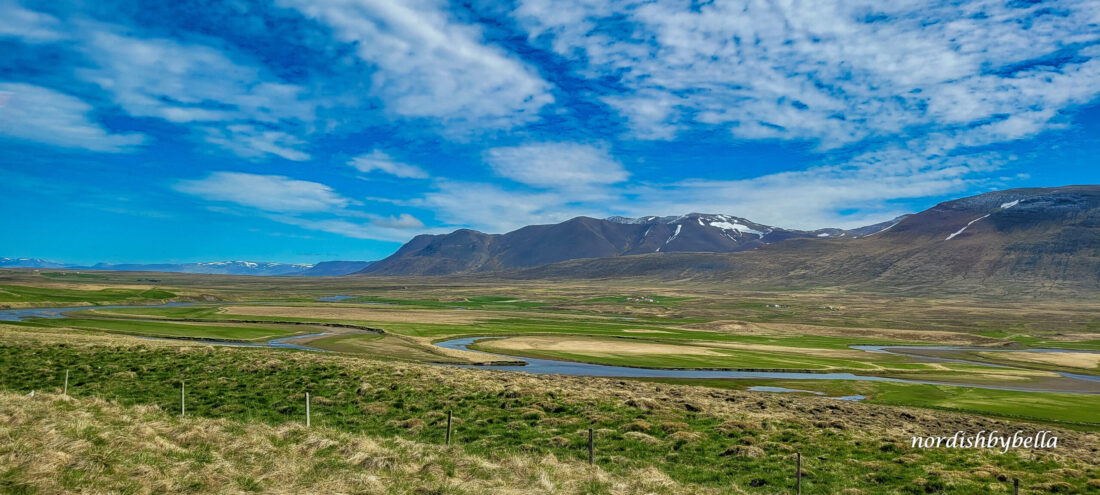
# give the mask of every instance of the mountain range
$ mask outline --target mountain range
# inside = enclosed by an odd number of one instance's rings
[[[668,279],[697,279],[724,280],[763,287],[832,286],[890,288],[911,292],[935,292],[943,289],[1012,292],[1086,292],[1092,294],[1100,289],[1100,186],[1071,186],[998,191],[941,203],[925,211],[905,217],[891,227],[874,234],[848,239],[793,239],[738,253],[675,253],[570,261],[508,272],[505,276],[521,278],[607,278],[641,276]]]
[[[365,275],[466,275],[501,278],[544,279],[576,279],[646,277],[670,280],[693,279],[753,283],[766,287],[795,286],[869,286],[916,290],[947,287],[1025,291],[1045,287],[1100,290],[1100,185],[1001,190],[941,203],[929,209],[884,223],[853,230],[829,229],[802,231],[777,228],[726,215],[691,214],[677,217],[610,218],[601,220],[582,216],[559,224],[530,226],[506,234],[492,235],[464,229],[449,234],[417,236],[392,255],[359,272]]]
[[[694,213],[678,216],[599,219],[581,216],[557,224],[528,226],[503,234],[488,234],[464,228],[447,234],[417,236],[382,261],[326,261],[315,265],[249,262],[245,261],[175,264],[104,264],[76,266],[33,258],[0,258],[0,267],[20,267],[294,276],[454,276],[509,279],[579,279],[644,277],[666,280],[708,280],[770,287],[821,286],[887,287],[905,290],[978,289],[997,287],[1003,291],[1100,289],[1100,185],[1085,185],[996,191],[944,202],[921,212],[856,229],[795,230],[766,225],[732,215]]]
[[[210,274],[266,276],[339,276],[354,273],[363,269],[370,265],[370,261],[327,261],[314,264],[291,264],[268,262],[236,261],[206,262],[174,264],[121,264],[101,263],[85,266],[49,261],[38,258],[0,258],[0,267],[19,268],[68,269],[119,271],[141,271]]]
[[[463,228],[449,234],[416,236],[392,255],[364,269],[361,273],[379,275],[440,275],[496,271],[538,266],[580,258],[603,258],[654,253],[696,252],[729,253],[748,250],[791,239],[826,239],[859,238],[888,228],[904,218],[852,230],[830,228],[811,231],[794,230],[760,224],[740,217],[727,215],[691,213],[682,216],[629,218],[613,217],[605,219],[577,217],[558,224],[529,226],[503,234],[488,234]]]

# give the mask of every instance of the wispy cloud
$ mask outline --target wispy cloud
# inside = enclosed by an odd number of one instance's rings
[[[142,39],[116,34],[110,26],[86,24],[81,28],[86,40],[82,48],[98,67],[79,70],[78,76],[99,86],[111,95],[115,103],[132,116],[156,118],[190,127],[202,140],[222,147],[243,157],[257,159],[274,155],[299,162],[311,156],[301,149],[308,143],[286,131],[299,129],[313,122],[318,102],[305,99],[306,90],[296,85],[286,84],[252,63],[238,63],[219,50],[206,46],[163,39]]]
[[[381,218],[364,221],[356,221],[338,218],[307,218],[285,215],[264,215],[269,219],[308,230],[320,231],[356,239],[366,239],[401,242],[405,242],[416,235],[424,233],[441,233],[438,229],[422,229],[423,224],[410,215],[405,214],[397,218]]]
[[[201,128],[200,133],[205,136],[205,141],[231,151],[242,157],[259,159],[271,155],[278,156],[291,161],[304,161],[312,158],[309,154],[299,150],[307,144],[304,140],[288,133],[250,124],[235,124],[222,127],[209,126]]]
[[[485,160],[498,175],[526,185],[543,188],[575,188],[622,182],[628,178],[629,174],[604,148],[573,143],[533,143],[518,146],[494,148],[485,151]]]
[[[748,0],[699,4],[678,0],[639,3],[626,0],[593,1],[523,0],[514,15],[534,40],[561,54],[585,60],[578,72],[588,77],[614,76],[628,91],[608,97],[607,102],[622,112],[640,137],[668,138],[671,130],[702,124],[724,127],[740,139],[813,140],[824,150],[876,137],[911,137],[937,130],[955,139],[952,145],[1029,137],[1057,123],[1059,110],[1092,100],[1100,93],[1094,60],[1085,47],[1100,40],[1095,24],[1095,1],[1060,1],[1054,9],[1045,4],[990,2],[801,2],[778,4]]]
[[[359,155],[348,161],[348,165],[364,173],[369,173],[377,171],[392,175],[401,178],[428,178],[429,174],[419,167],[395,160],[386,153],[379,150],[375,150],[371,152]]]
[[[285,176],[252,174],[235,172],[214,172],[201,179],[179,181],[174,186],[175,190],[212,201],[228,202],[272,212],[320,212],[343,208],[353,203],[350,199],[341,196],[328,186],[320,183],[293,179]]]
[[[690,179],[667,184],[640,184],[629,187],[624,192],[645,201],[620,201],[615,204],[616,213],[634,216],[691,212],[732,213],[760,222],[781,227],[811,229],[830,227],[852,228],[880,222],[910,211],[893,206],[890,201],[961,193],[974,186],[974,173],[990,172],[1003,166],[1007,158],[995,153],[970,154],[929,159],[917,157],[908,150],[888,149],[859,155],[839,165],[822,165],[804,170],[772,174],[741,180]]]
[[[77,148],[101,152],[128,152],[145,141],[145,136],[137,133],[111,133],[92,118],[93,107],[78,98],[53,90],[33,85],[17,83],[0,83],[0,136],[4,136],[67,148]]]
[[[0,39],[7,37],[13,37],[27,43],[38,43],[55,41],[66,37],[60,21],[56,18],[50,15],[26,9],[21,6],[15,1],[0,2]]]
[[[553,101],[549,85],[533,69],[505,51],[485,42],[477,27],[453,19],[445,2],[430,0],[395,2],[384,0],[280,0],[279,4],[293,8],[331,28],[337,39],[354,45],[359,58],[377,68],[371,78],[371,92],[383,100],[390,111],[399,116],[436,118],[454,126],[509,128],[536,120],[539,109]]]
[[[247,208],[244,212],[223,206],[213,206],[217,210],[225,213],[255,215],[289,225],[356,238],[392,241],[405,241],[414,235],[413,229],[421,229],[425,224],[409,213],[385,216],[361,211],[351,207],[361,206],[360,202],[343,196],[327,185],[316,182],[294,179],[279,175],[264,175],[224,171],[212,173],[201,179],[177,181],[172,187],[177,191],[219,204]]]
[[[494,184],[458,181],[440,181],[435,184],[434,189],[421,197],[407,201],[406,205],[431,210],[437,219],[450,226],[468,227],[490,232],[504,232],[529,224],[556,223],[574,216],[592,213],[593,209],[578,205],[578,199],[567,192],[557,191],[518,191],[506,189]]]

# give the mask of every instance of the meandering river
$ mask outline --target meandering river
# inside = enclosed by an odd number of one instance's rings
[[[495,370],[524,372],[535,374],[554,374],[580,376],[651,378],[738,379],[832,380],[864,381],[964,386],[987,389],[1038,392],[1057,392],[1087,394],[1100,394],[1100,388],[1093,383],[1082,383],[1081,387],[1054,388],[1039,386],[1020,386],[960,383],[908,379],[848,373],[763,372],[753,371],[694,370],[639,368],[553,360],[524,357],[520,358],[470,349],[467,347],[477,341],[495,337],[467,337],[435,343],[437,346],[489,355],[505,360],[522,359],[527,365],[496,365],[491,368]],[[1079,380],[1083,382],[1097,382],[1100,377],[1060,373],[1067,380]],[[890,352],[896,347],[883,345],[879,352]],[[956,349],[941,345],[940,349]],[[911,355],[918,360],[925,356]],[[960,350],[970,349],[959,346]],[[1048,352],[1058,352],[1052,349]],[[972,362],[981,365],[985,363]]]
[[[1085,394],[1100,394],[1100,377],[1060,372],[1056,372],[1067,384],[1080,383],[1079,387],[1018,386],[983,384],[966,384],[844,373],[769,372],[757,371],[691,370],[639,368],[510,356],[490,353],[469,349],[468,346],[479,340],[498,337],[466,337],[435,343],[436,346],[494,356],[503,361],[523,360],[525,365],[493,365],[492,369],[502,371],[579,376],[641,378],[738,379],[832,380],[885,382],[964,386],[987,389],[1033,392],[1055,392]],[[954,346],[850,346],[854,349],[901,355],[930,362],[948,361],[995,367],[1006,366],[967,360],[929,356],[905,351],[1025,351],[1048,352],[1092,352],[1077,350],[1055,349],[996,349]],[[29,318],[65,318],[67,312],[94,309],[144,308],[181,306],[189,303],[171,303],[154,306],[96,306],[53,308],[0,309],[0,321],[19,321]],[[324,336],[329,333],[315,333],[252,343],[205,339],[177,339],[162,337],[148,337],[155,339],[180,340],[217,345],[290,349],[319,352],[324,350],[294,343],[293,341]],[[851,396],[843,399],[858,400],[863,397]],[[474,365],[451,365],[466,367]]]

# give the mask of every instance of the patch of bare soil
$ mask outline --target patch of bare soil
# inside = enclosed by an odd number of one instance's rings
[[[772,323],[762,323],[727,320],[685,325],[678,328],[686,330],[698,330],[743,335],[798,336],[865,337],[913,342],[923,342],[944,345],[987,345],[1004,344],[1003,340],[966,333],[935,330],[912,330],[877,328],[860,328],[836,327],[802,324]]]
[[[977,354],[990,359],[1005,359],[1024,362],[1046,364],[1067,367],[1086,369],[1097,369],[1100,365],[1100,353],[1083,353],[1069,352],[1065,353],[1045,352],[1011,351],[1013,352],[983,352]]]
[[[603,353],[619,355],[647,355],[651,354],[723,356],[725,355],[702,346],[653,343],[622,339],[612,339],[608,340],[566,337],[553,337],[534,336],[530,337],[514,337],[489,341],[486,346],[496,349],[512,351],[534,350],[563,352],[584,354]]]

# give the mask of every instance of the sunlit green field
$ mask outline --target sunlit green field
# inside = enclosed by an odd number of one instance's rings
[[[326,334],[302,343],[327,351],[365,358],[437,363],[462,363],[474,359],[468,354],[442,351],[431,343],[462,337],[497,337],[476,343],[472,348],[507,356],[543,358],[632,367],[691,369],[769,370],[851,373],[956,384],[960,386],[820,381],[789,387],[819,391],[831,396],[862,394],[872,403],[903,404],[1072,423],[1088,422],[1077,411],[1098,403],[1094,395],[1019,392],[978,389],[964,385],[1061,387],[1055,372],[1100,373],[1100,369],[1045,362],[1006,361],[994,353],[951,356],[1009,366],[996,368],[853,350],[852,345],[929,345],[1094,348],[1100,341],[1098,309],[1086,302],[1056,301],[1028,304],[1014,301],[913,299],[837,292],[750,292],[691,286],[574,285],[569,283],[435,284],[368,279],[278,279],[160,274],[152,285],[149,276],[112,273],[52,273],[0,272],[0,286],[9,297],[40,306],[183,303],[187,306],[84,309],[61,319],[34,319],[9,325],[76,332],[259,342],[296,335]],[[743,388],[759,381],[706,382],[712,386]],[[334,295],[352,296],[339,302],[321,302],[317,299]],[[771,380],[771,384],[787,386],[790,380]]]

